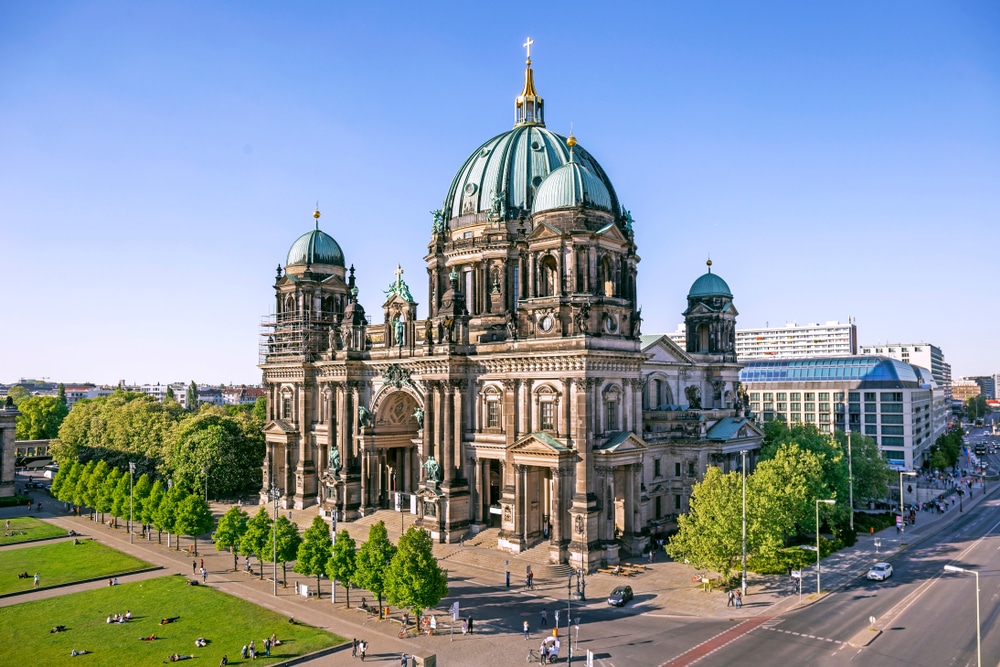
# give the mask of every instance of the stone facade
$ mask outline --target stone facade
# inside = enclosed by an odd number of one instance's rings
[[[594,159],[575,143],[544,129],[529,60],[518,114],[526,98],[539,107],[507,133],[487,142],[466,161],[433,221],[426,256],[428,315],[421,320],[401,268],[385,293],[380,322],[372,325],[358,300],[360,289],[354,267],[345,268],[339,245],[317,228],[297,241],[275,280],[275,314],[265,328],[260,360],[268,399],[264,499],[272,485],[287,506],[302,507],[318,503],[345,521],[384,507],[411,508],[436,540],[457,542],[467,533],[496,528],[499,548],[517,553],[536,546],[547,549],[551,560],[590,570],[618,562],[620,554],[640,554],[652,537],[668,531],[706,465],[732,466],[739,450],[757,450],[761,433],[743,418],[737,383],[739,369],[731,341],[736,321],[731,295],[692,293],[685,315],[691,326],[687,351],[663,337],[642,337],[636,295],[638,257],[630,212],[620,207],[609,180]]]

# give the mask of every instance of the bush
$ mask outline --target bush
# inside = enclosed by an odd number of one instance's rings
[[[857,532],[862,534],[869,533],[871,528],[874,528],[876,532],[895,525],[895,514],[892,512],[874,513],[859,513],[855,515],[855,528]]]
[[[0,498],[0,508],[5,507],[12,507],[25,505],[32,500],[28,495],[16,495],[14,496]]]

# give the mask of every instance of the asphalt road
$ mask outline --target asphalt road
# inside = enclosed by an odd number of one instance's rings
[[[764,664],[750,656],[766,656],[766,664],[808,665],[913,666],[934,667],[976,665],[975,577],[971,574],[947,574],[942,569],[947,564],[980,571],[983,664],[996,665],[1000,659],[1000,630],[994,626],[1000,611],[1000,500],[989,500],[969,512],[957,516],[940,533],[917,546],[909,548],[893,560],[894,576],[886,582],[868,582],[859,570],[858,577],[842,589],[797,612],[777,616],[701,660],[698,665]],[[873,615],[882,634],[865,647],[850,644],[869,627],[868,618]]]

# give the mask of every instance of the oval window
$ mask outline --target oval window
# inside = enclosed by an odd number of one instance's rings
[[[475,183],[469,183],[465,186],[464,191],[466,195],[470,196],[475,194],[478,188]]]

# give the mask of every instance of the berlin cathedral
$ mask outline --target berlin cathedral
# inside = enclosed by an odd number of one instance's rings
[[[379,313],[367,314],[357,298],[365,282],[335,240],[319,229],[319,210],[312,229],[294,241],[274,281],[275,308],[262,327],[260,365],[268,396],[263,501],[274,487],[286,508],[319,505],[323,514],[348,521],[384,508],[410,512],[435,540],[451,543],[481,531],[495,530],[497,548],[516,554],[535,547],[547,551],[549,561],[591,571],[647,549],[651,540],[669,534],[687,508],[691,489],[711,464],[730,472],[755,463],[763,435],[749,417],[735,353],[736,311],[728,284],[710,268],[691,285],[684,314],[687,341],[682,348],[664,335],[643,335],[637,299],[638,253],[635,223],[599,162],[571,136],[563,137],[545,128],[543,100],[535,88],[529,44],[522,90],[515,100],[515,126],[478,146],[458,169],[440,209],[434,212],[425,260],[428,280],[426,317],[419,320],[413,294],[398,268]]]

